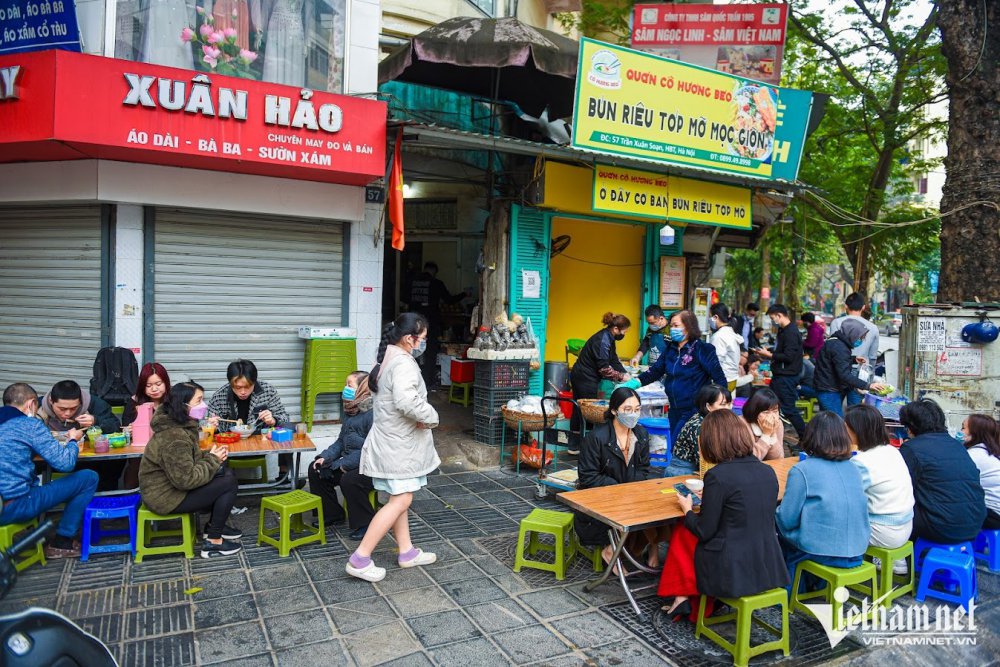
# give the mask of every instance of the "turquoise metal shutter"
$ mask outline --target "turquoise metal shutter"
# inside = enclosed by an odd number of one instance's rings
[[[551,240],[551,221],[549,215],[535,209],[529,209],[514,205],[512,211],[510,242],[509,316],[516,312],[526,318],[530,318],[534,332],[539,341],[540,353],[544,358],[548,312],[548,292],[550,280],[549,267]],[[523,299],[523,271],[538,271],[540,278],[540,298]],[[544,388],[544,366],[537,371],[531,373],[529,386],[531,394],[542,395]]]

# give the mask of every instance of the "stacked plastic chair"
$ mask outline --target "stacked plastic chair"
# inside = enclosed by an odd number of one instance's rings
[[[317,395],[327,393],[341,393],[348,375],[357,369],[356,352],[356,339],[310,339],[306,340],[301,384],[302,418],[311,431]]]

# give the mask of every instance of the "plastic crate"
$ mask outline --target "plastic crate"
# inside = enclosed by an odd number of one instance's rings
[[[528,389],[530,362],[526,361],[497,361],[477,360],[475,366],[475,377],[474,386],[478,388],[491,389],[489,388]]]
[[[869,393],[864,396],[863,402],[867,405],[875,407],[886,420],[898,421],[901,408],[909,401],[903,397],[898,397],[890,399],[877,396]]]
[[[453,358],[450,363],[450,374],[452,382],[460,383],[475,382],[475,361],[456,359]]]
[[[503,432],[505,425],[503,418],[499,416],[494,416],[474,414],[474,439],[478,442],[489,445],[499,446],[503,437]]]
[[[500,409],[506,405],[509,400],[519,398],[527,393],[527,389],[480,389],[474,390],[474,414],[494,416],[500,414]]]

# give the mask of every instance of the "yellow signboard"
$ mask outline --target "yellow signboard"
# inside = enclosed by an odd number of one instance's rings
[[[608,153],[615,153],[763,177],[771,177],[778,111],[778,88],[668,59],[584,38],[581,42],[572,138],[573,146]]]
[[[668,220],[744,229],[750,229],[752,220],[751,203],[751,190],[744,188],[672,176],[669,179],[669,192],[667,214]]]
[[[610,213],[663,220],[667,217],[668,194],[668,176],[639,170],[607,165],[595,164],[592,193],[592,211]]]

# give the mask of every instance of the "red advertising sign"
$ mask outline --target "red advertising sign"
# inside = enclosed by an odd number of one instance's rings
[[[725,72],[774,84],[779,84],[787,18],[787,5],[783,4],[636,4],[634,14],[631,44],[633,48]]]
[[[0,56],[0,162],[85,159],[94,158],[224,171],[356,185],[363,185],[384,174],[386,105],[381,102],[263,82],[60,51]]]

